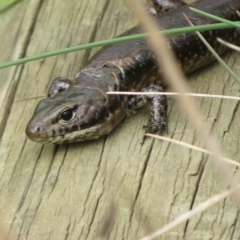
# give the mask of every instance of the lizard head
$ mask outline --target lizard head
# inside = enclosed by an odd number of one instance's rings
[[[125,97],[109,96],[97,88],[82,88],[78,86],[71,86],[70,88],[51,97],[41,100],[37,106],[33,115],[26,128],[26,135],[33,141],[43,143],[55,143],[57,144],[75,142],[96,139],[109,133],[124,117],[127,111],[126,105],[126,101]]]

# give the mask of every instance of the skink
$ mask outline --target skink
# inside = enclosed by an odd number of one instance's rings
[[[151,102],[151,117],[149,122],[144,126],[146,132],[156,133],[160,134],[164,131],[167,131],[167,101],[165,96],[149,96],[151,97],[137,96],[107,95],[106,92],[115,90],[122,91],[164,91],[166,85],[162,76],[161,71],[157,66],[154,53],[146,40],[137,40],[137,41],[121,43],[104,48],[91,59],[82,70],[77,73],[74,82],[64,78],[57,78],[54,82],[49,92],[49,97],[40,101],[26,129],[26,134],[31,140],[42,143],[55,143],[59,144],[96,139],[107,134],[119,124],[125,116],[148,100]],[[187,34],[173,35],[168,38],[167,46],[173,50],[176,56],[179,65],[186,74],[200,68],[212,62],[214,58],[194,33]],[[184,12],[194,25],[213,23],[213,21],[195,14],[188,7],[185,3],[179,0],[171,0],[171,5],[165,4],[168,1],[155,0],[155,5],[159,6],[163,3],[171,8],[173,3],[177,2],[180,6],[160,16],[156,16],[155,20],[164,29],[183,27],[188,25],[183,15]],[[233,21],[240,20],[236,10],[240,11],[240,0],[201,0],[191,5],[196,8]],[[223,29],[225,30],[206,31],[202,33],[205,38],[215,50],[219,54],[224,53],[227,49],[215,40],[218,36],[232,43],[237,44],[240,39],[240,33],[239,29]],[[137,26],[129,30],[120,36],[131,35],[141,33],[141,29]]]

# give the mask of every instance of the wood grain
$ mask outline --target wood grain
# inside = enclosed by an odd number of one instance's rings
[[[162,226],[212,196],[226,189],[225,184],[207,156],[166,142],[148,139],[141,145],[143,134],[142,126],[148,119],[148,108],[143,109],[133,116],[127,119],[110,135],[99,140],[60,146],[38,144],[27,140],[24,132],[27,122],[31,116],[39,99],[46,94],[51,82],[55,77],[62,76],[72,79],[77,72],[97,49],[68,54],[26,64],[18,67],[1,70],[1,125],[3,132],[0,148],[0,208],[4,215],[6,223],[18,239],[137,239]],[[24,56],[29,56],[61,48],[113,37],[134,25],[134,20],[126,6],[120,1],[74,1],[47,0],[43,1],[22,1],[0,16],[1,27],[0,31],[4,44],[1,45],[1,62]],[[165,234],[160,239],[240,239],[238,214],[238,209],[233,200],[229,198],[196,217]],[[240,156],[239,143],[240,124],[238,120],[239,110],[239,103],[231,100],[197,99],[197,103],[205,117],[206,125],[218,139],[228,156],[238,161]],[[232,95],[238,96],[240,88],[217,63],[189,76],[192,92]],[[169,99],[169,136],[175,139],[202,146],[178,105],[173,99]],[[237,75],[240,71],[238,67],[240,61],[237,54],[229,54],[223,58],[234,70]],[[238,169],[232,168],[233,174],[239,175]]]

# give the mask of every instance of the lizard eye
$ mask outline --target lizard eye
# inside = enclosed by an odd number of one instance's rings
[[[68,121],[72,120],[75,116],[75,113],[72,109],[68,109],[66,110],[60,114],[60,118],[61,120]]]

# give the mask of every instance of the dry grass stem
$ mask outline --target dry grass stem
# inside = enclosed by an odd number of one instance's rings
[[[180,93],[180,95],[175,97],[178,99],[179,103],[182,108],[186,113],[190,121],[196,130],[199,137],[204,143],[204,144],[209,151],[214,153],[213,161],[224,178],[226,182],[226,185],[230,185],[232,189],[237,187],[237,182],[234,178],[227,164],[222,161],[218,161],[218,156],[223,156],[221,149],[219,145],[215,140],[209,133],[204,126],[203,118],[199,111],[194,103],[193,99],[191,99],[183,94],[190,91],[185,87],[186,80],[178,67],[176,61],[172,52],[166,47],[167,39],[163,38],[165,36],[153,34],[160,28],[154,22],[151,17],[147,15],[143,8],[137,0],[128,1],[132,10],[137,17],[142,27],[145,32],[149,32],[149,41],[157,57],[157,60],[163,72],[164,76],[168,81],[173,90]],[[239,205],[240,203],[240,192],[235,192],[234,195]]]
[[[115,91],[113,92],[107,92],[107,94],[120,95],[154,95],[166,95],[173,96],[180,95],[179,93],[171,92],[119,92]],[[188,93],[184,93],[184,95],[192,97],[198,97],[215,98],[223,99],[238,100],[239,102],[240,98],[240,97],[232,96],[217,95],[213,94],[206,94]]]
[[[147,136],[155,138],[161,140],[166,141],[179,145],[186,147],[190,149],[194,150],[211,155],[214,155],[214,153],[202,148],[186,143],[182,141],[180,141],[170,138],[157,135],[151,134],[144,134]],[[219,156],[218,155],[218,159],[224,161],[229,164],[232,165],[239,167],[240,167],[240,163],[231,159]]]
[[[228,42],[221,39],[222,38],[217,38],[218,41],[222,44],[236,51],[240,52],[240,47],[237,46]]]
[[[15,100],[19,102],[22,101],[26,101],[34,99],[43,98],[47,98],[47,95],[39,95],[41,96],[37,96],[26,98],[21,99],[17,99]]]
[[[4,222],[2,215],[0,213],[0,240],[9,240],[13,239],[11,238],[5,225]]]
[[[240,83],[240,80],[237,75],[233,72],[216,52],[209,44],[200,33],[199,31],[196,31],[196,33],[199,38],[204,44],[212,54],[215,58],[215,59],[219,61],[219,62],[228,72],[236,81]],[[194,26],[188,17],[184,14],[183,14],[190,26]]]
[[[237,191],[240,186],[240,185],[237,185],[237,186],[229,190],[223,192],[210,198],[206,201],[200,204],[196,207],[189,211],[181,215],[177,218],[171,222],[164,226],[158,230],[147,236],[140,239],[141,240],[150,240],[160,236],[161,235],[175,227],[184,222],[188,220],[197,214],[198,214],[204,211],[215,204],[229,196]]]

